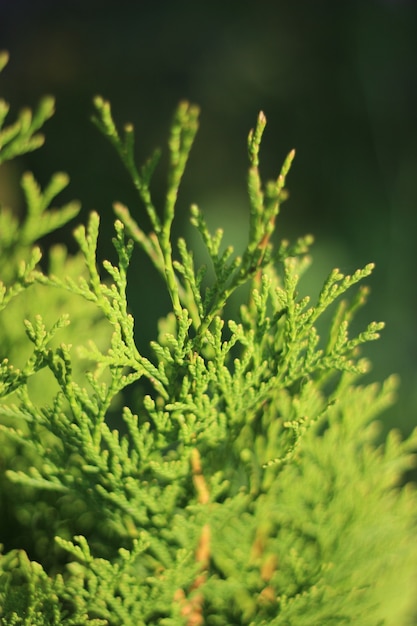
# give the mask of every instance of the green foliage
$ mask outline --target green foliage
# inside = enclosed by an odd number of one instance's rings
[[[200,233],[214,271],[209,281],[205,267],[195,267],[193,252],[183,237],[173,244],[172,231],[178,192],[198,125],[198,107],[181,102],[171,128],[165,204],[159,209],[152,200],[151,181],[160,154],[156,151],[141,169],[136,166],[133,126],[128,124],[122,133],[115,127],[109,103],[96,97],[94,122],[118,151],[150,220],[151,232],[146,233],[126,206],[116,203],[113,245],[117,260],[98,262],[99,214],[91,213],[88,224],[73,231],[80,253],[71,258],[61,246],[50,250],[48,270],[40,268],[39,237],[69,221],[79,209],[74,203],[53,211],[49,205],[69,181],[57,173],[43,192],[29,173],[22,178],[28,213],[21,223],[2,207],[0,242],[2,285],[0,390],[1,498],[5,552],[0,559],[0,600],[2,625],[187,625],[273,624],[277,626],[312,624],[411,625],[415,616],[416,548],[414,539],[417,505],[415,491],[404,479],[413,464],[416,436],[404,441],[393,431],[381,442],[376,419],[394,400],[396,379],[362,387],[357,381],[369,366],[361,355],[361,345],[378,337],[383,324],[374,322],[354,336],[350,324],[369,293],[364,286],[349,300],[345,293],[372,272],[372,263],[348,277],[336,269],[329,276],[315,301],[298,297],[299,281],[309,265],[310,236],[274,247],[272,240],[294,151],[289,154],[276,180],[263,184],[259,169],[259,151],[266,120],[262,112],[248,138],[250,218],[248,244],[240,255],[222,244],[222,230],[210,233],[201,210],[193,205],[190,220]],[[152,260],[170,297],[172,309],[160,323],[152,359],[141,353],[126,294],[129,266],[135,244]],[[50,100],[33,116],[26,112],[2,131],[2,161],[38,147],[37,131],[53,111]],[[227,305],[234,292],[241,300],[239,319],[228,319]],[[2,104],[3,122],[9,106]]]

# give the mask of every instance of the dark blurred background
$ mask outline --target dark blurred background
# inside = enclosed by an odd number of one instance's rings
[[[72,176],[70,190],[62,195],[62,201],[76,197],[83,202],[83,220],[92,208],[101,212],[104,234],[112,232],[112,201],[126,202],[142,224],[147,225],[127,176],[111,148],[90,123],[93,95],[100,94],[111,100],[115,118],[121,123],[128,121],[135,123],[140,161],[156,146],[165,146],[171,118],[178,100],[185,98],[202,105],[201,126],[179,199],[177,230],[185,229],[190,202],[197,202],[206,212],[210,225],[225,227],[227,241],[241,248],[246,236],[248,206],[245,194],[246,136],[261,108],[269,119],[262,153],[264,177],[275,176],[287,152],[294,146],[298,152],[288,181],[291,195],[280,220],[278,237],[294,237],[311,231],[317,239],[313,251],[315,262],[305,281],[306,292],[316,293],[328,271],[337,265],[347,274],[370,261],[376,262],[370,303],[360,318],[362,325],[374,319],[388,322],[382,338],[366,350],[375,364],[370,379],[379,379],[395,371],[403,378],[399,402],[387,417],[387,426],[397,424],[407,433],[416,423],[417,393],[417,292],[416,288],[417,184],[417,2],[394,0],[223,2],[72,0],[0,0],[0,48],[9,50],[12,59],[0,79],[0,93],[16,109],[24,105],[34,106],[41,95],[51,93],[57,97],[57,115],[46,125],[47,146],[0,172],[0,200],[22,206],[16,191],[18,178],[25,169],[32,169],[43,186],[54,171],[65,170]],[[155,334],[155,318],[166,313],[167,301],[159,301],[160,283],[140,254],[135,254],[130,297],[139,324],[140,342],[146,344]],[[156,197],[163,197],[163,167],[155,186]],[[71,228],[55,234],[55,239],[70,242]]]

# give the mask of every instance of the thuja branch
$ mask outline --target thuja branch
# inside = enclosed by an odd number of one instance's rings
[[[272,259],[272,247],[269,243],[275,227],[275,220],[281,204],[286,199],[285,181],[295,153],[290,152],[276,180],[263,185],[259,171],[259,150],[266,119],[262,111],[258,117],[256,127],[250,132],[248,140],[248,150],[250,165],[248,177],[248,190],[250,201],[250,219],[249,240],[243,255],[232,259],[233,249],[230,247],[220,254],[221,232],[212,237],[209,232],[202,213],[196,206],[192,206],[191,222],[198,228],[209,251],[215,272],[216,282],[202,295],[200,288],[203,273],[199,271],[195,282],[192,256],[187,252],[183,239],[178,242],[183,262],[173,261],[171,234],[179,187],[187,160],[198,128],[198,107],[184,102],[179,105],[173,122],[169,144],[170,157],[166,200],[161,221],[151,200],[150,181],[159,157],[159,151],[155,153],[139,171],[134,160],[134,133],[132,124],[126,125],[124,139],[120,135],[113,120],[109,103],[100,98],[95,98],[97,114],[94,120],[99,129],[107,136],[121,157],[145,206],[154,230],[147,236],[131,215],[128,209],[117,203],[114,209],[132,237],[142,248],[165,279],[171,298],[175,315],[179,319],[183,305],[189,311],[197,334],[194,342],[198,347],[205,332],[238,287],[255,277]]]
[[[44,124],[54,113],[55,100],[51,97],[43,97],[34,113],[27,107],[21,110],[15,122],[4,128],[4,123],[9,112],[9,104],[0,98],[0,164],[10,160],[19,155],[27,153],[37,149],[43,145],[44,141],[44,136],[38,131]],[[0,51],[0,73],[8,62],[9,56],[6,51]]]
[[[91,341],[89,349],[83,349],[83,354],[98,362],[99,368],[110,367],[113,380],[113,388],[121,389],[144,376],[148,378],[154,387],[165,399],[169,398],[165,387],[168,381],[162,369],[158,370],[137,348],[134,335],[134,320],[128,309],[126,293],[127,281],[127,274],[134,242],[125,239],[125,228],[122,222],[116,220],[115,225],[116,236],[112,240],[120,261],[117,266],[104,259],[103,266],[113,282],[102,280],[97,264],[97,245],[100,221],[98,214],[93,212],[90,217],[87,227],[79,226],[73,234],[84,256],[88,275],[88,281],[82,275],[78,280],[68,277],[47,276],[39,272],[35,276],[41,284],[63,288],[95,304],[108,320],[113,328],[111,347],[108,354],[102,354]]]
[[[131,177],[140,197],[144,204],[154,230],[150,236],[146,236],[127,211],[118,206],[117,209],[122,220],[126,220],[126,225],[134,238],[149,256],[159,271],[163,273],[172,302],[175,315],[179,318],[182,310],[179,284],[173,267],[171,234],[179,188],[198,127],[199,108],[186,102],[180,103],[173,121],[169,143],[170,156],[166,199],[161,220],[153,203],[150,188],[150,181],[159,158],[159,151],[154,153],[140,171],[136,167],[134,156],[134,129],[132,124],[125,125],[125,139],[120,137],[111,114],[110,104],[98,96],[94,102],[98,115],[92,119],[101,131],[107,136],[118,152]]]
[[[176,316],[179,320],[181,313],[181,306],[177,280],[174,270],[172,260],[171,231],[175,213],[175,209],[179,188],[192,145],[198,128],[198,122],[199,108],[184,102],[178,107],[172,128],[169,144],[170,152],[170,162],[168,178],[168,187],[164,212],[164,219],[160,239],[160,245],[164,256],[166,281]]]
[[[197,346],[217,315],[221,314],[227,302],[238,287],[254,279],[252,287],[258,286],[262,270],[272,261],[272,246],[270,240],[275,228],[275,219],[279,212],[280,206],[287,196],[285,189],[285,181],[295,155],[294,149],[289,153],[276,180],[270,181],[263,185],[259,170],[259,153],[262,137],[266,124],[266,116],[260,111],[255,128],[250,131],[248,139],[248,150],[250,165],[248,175],[248,194],[250,201],[250,222],[248,243],[242,257],[237,257],[228,264],[233,249],[229,247],[221,255],[219,251],[222,233],[218,231],[213,239],[210,234],[202,214],[196,206],[192,206],[192,222],[200,231],[211,256],[216,275],[216,282],[206,295],[206,313],[198,328],[196,341]]]
[[[270,181],[263,187],[259,170],[259,154],[262,137],[266,126],[266,118],[262,110],[258,117],[256,127],[250,131],[248,138],[248,151],[250,166],[248,174],[248,194],[250,201],[250,220],[249,241],[246,253],[246,262],[251,266],[260,266],[268,249],[268,245],[275,228],[275,220],[279,212],[280,205],[287,197],[285,190],[285,181],[295,155],[294,149],[288,155],[276,180]]]

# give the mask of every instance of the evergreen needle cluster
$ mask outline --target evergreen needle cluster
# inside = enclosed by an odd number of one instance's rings
[[[310,236],[274,245],[276,220],[286,195],[286,180],[295,153],[291,151],[275,180],[264,183],[259,171],[259,151],[266,120],[262,112],[248,138],[249,231],[247,245],[240,255],[222,244],[222,230],[211,233],[200,208],[191,206],[191,219],[207,251],[211,267],[198,266],[185,237],[173,242],[172,230],[179,188],[198,127],[199,108],[184,101],[177,108],[170,133],[166,192],[163,206],[155,206],[150,183],[161,154],[157,150],[140,168],[136,165],[134,127],[116,128],[109,103],[97,97],[94,122],[112,144],[126,168],[149,219],[150,233],[143,228],[139,212],[115,203],[114,262],[98,260],[99,215],[95,212],[73,232],[79,251],[71,257],[62,245],[53,246],[42,263],[38,239],[73,219],[80,207],[74,202],[55,210],[51,204],[68,183],[68,176],[58,172],[42,190],[32,174],[24,174],[21,182],[28,210],[21,221],[10,208],[0,207],[0,491],[2,555],[0,559],[0,622],[6,626],[143,626],[229,626],[234,624],[288,626],[352,624],[360,626],[412,626],[417,616],[415,596],[417,549],[415,538],[417,503],[414,487],[405,481],[417,443],[415,434],[404,442],[395,430],[382,442],[376,419],[394,400],[396,379],[366,386],[358,382],[369,365],[361,355],[362,344],[377,339],[384,324],[372,322],[357,334],[351,334],[351,321],[367,299],[367,287],[355,286],[372,272],[372,263],[350,275],[333,269],[317,297],[299,297],[299,280],[309,265]],[[126,294],[131,256],[136,246],[152,261],[170,298],[171,309],[159,324],[159,334],[151,344],[152,357],[143,354]],[[38,131],[53,113],[54,101],[47,97],[34,113],[24,110],[7,126],[8,105],[0,100],[0,164],[39,147],[44,140]],[[229,320],[230,297],[241,300],[238,316]],[[7,64],[7,53],[0,54],[0,66]]]

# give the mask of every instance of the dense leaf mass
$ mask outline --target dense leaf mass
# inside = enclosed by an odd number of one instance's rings
[[[69,182],[67,175],[56,173],[43,190],[28,172],[21,178],[28,212],[20,222],[8,207],[1,207],[0,228],[0,394],[1,538],[6,547],[0,559],[0,616],[4,626],[135,626],[142,625],[185,626],[242,624],[288,626],[344,624],[408,626],[414,623],[417,550],[414,538],[417,504],[414,488],[404,480],[413,463],[416,435],[404,441],[393,431],[383,441],[375,419],[395,400],[395,377],[380,385],[358,383],[369,364],[361,355],[362,344],[377,339],[384,324],[373,322],[354,335],[350,324],[369,293],[363,285],[349,298],[348,293],[373,271],[372,263],[350,275],[333,269],[316,298],[299,296],[299,280],[310,264],[311,236],[274,245],[276,220],[287,194],[286,181],[295,151],[290,152],[275,180],[262,182],[258,156],[267,118],[261,112],[248,139],[249,232],[247,246],[240,254],[222,244],[222,231],[210,232],[201,209],[191,206],[191,222],[200,234],[212,267],[197,266],[185,237],[173,242],[172,231],[179,188],[198,126],[199,108],[182,101],[176,111],[169,140],[166,198],[162,208],[154,204],[150,183],[160,155],[158,150],[140,168],[136,166],[134,128],[128,124],[121,132],[115,125],[109,103],[97,97],[94,122],[114,146],[128,172],[152,227],[146,233],[128,207],[115,203],[114,260],[98,260],[99,215],[95,212],[73,232],[79,251],[71,257],[63,245],[50,248],[48,262],[42,264],[38,238],[70,221],[80,209],[76,202],[54,210],[50,205]],[[159,323],[159,334],[151,345],[153,357],[142,353],[126,294],[131,256],[136,245],[153,263],[170,298],[171,309]],[[0,100],[0,163],[39,147],[44,139],[37,132],[54,111],[52,99],[45,99],[34,114],[26,110],[11,124],[5,125],[9,106]],[[230,319],[230,298],[240,300],[239,314]]]

